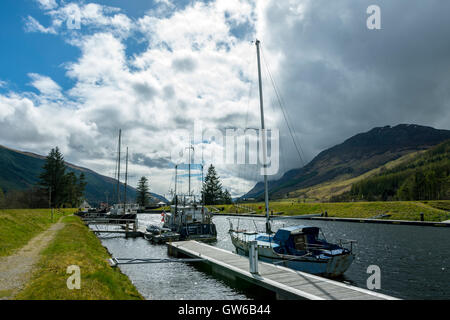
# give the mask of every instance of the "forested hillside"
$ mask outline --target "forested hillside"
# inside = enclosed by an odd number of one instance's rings
[[[351,199],[366,200],[441,200],[450,199],[450,140],[447,140],[413,159],[402,164],[394,168],[385,171],[377,175],[363,180],[353,185],[348,195]]]

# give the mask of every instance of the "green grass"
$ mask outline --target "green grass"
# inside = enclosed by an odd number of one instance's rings
[[[445,206],[450,207],[450,201],[426,201],[428,202],[410,201],[382,202],[353,202],[331,203],[301,203],[285,200],[283,201],[271,201],[269,207],[275,212],[282,212],[286,215],[299,215],[320,213],[326,211],[330,217],[357,218],[370,218],[382,214],[388,214],[392,216],[387,219],[400,220],[406,220],[415,221],[420,220],[420,213],[423,212],[425,221],[441,221],[450,219],[450,212],[441,209]],[[264,206],[263,202],[257,203],[245,203],[243,205],[252,209],[258,214],[263,214]],[[236,213],[236,208],[232,205],[216,205],[217,208],[225,207],[223,213]],[[245,210],[239,209],[239,213],[245,213]]]
[[[392,169],[411,160],[424,153],[426,151],[419,151],[415,152],[409,153],[395,160],[386,163],[361,175],[354,177],[348,177],[348,175],[342,175],[330,181],[328,181],[310,187],[304,188],[289,192],[290,198],[299,197],[309,199],[313,199],[313,201],[328,201],[333,196],[341,195],[343,193],[351,190],[352,185],[363,180],[374,176],[386,170]]]
[[[110,256],[99,240],[82,222],[77,216],[63,217],[65,225],[57,234],[52,242],[44,251],[30,282],[14,299],[24,299],[74,300],[110,300],[143,299],[131,282],[119,269],[110,267],[107,261]],[[80,267],[81,275],[81,289],[68,290],[66,282],[69,276],[66,272],[69,265],[76,265]]]
[[[27,244],[29,240],[41,232],[47,229],[52,223],[50,209],[6,209],[4,210],[0,210],[0,256],[6,256],[12,254],[15,250],[20,248]],[[53,221],[56,222],[63,214],[73,213],[76,209],[62,209],[61,214],[54,209],[54,217]]]

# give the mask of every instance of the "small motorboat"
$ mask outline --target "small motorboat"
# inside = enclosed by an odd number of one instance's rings
[[[155,225],[151,225],[147,226],[146,231],[144,234],[144,238],[154,243],[163,243],[171,241],[175,241],[179,240],[180,236],[181,235],[177,233],[172,231],[171,229],[162,227]]]

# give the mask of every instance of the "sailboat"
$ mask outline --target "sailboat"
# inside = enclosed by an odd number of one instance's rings
[[[188,194],[180,197],[177,193],[177,175],[178,165],[175,166],[175,182],[174,203],[171,207],[170,212],[164,213],[164,222],[163,227],[179,234],[179,240],[199,240],[205,242],[217,241],[217,232],[216,227],[212,220],[213,215],[204,204],[202,196],[200,200],[193,195],[191,191],[191,150],[195,151],[194,148],[191,144],[188,148],[189,150],[188,173]],[[201,165],[202,175],[202,183],[203,181],[203,164]]]
[[[256,246],[258,254],[258,258],[263,261],[309,273],[329,277],[337,277],[342,275],[350,266],[354,259],[354,255],[351,248],[345,248],[341,245],[333,244],[326,241],[320,228],[316,227],[300,225],[287,227],[278,229],[276,233],[272,232],[269,211],[268,185],[266,168],[267,150],[264,120],[263,98],[260,59],[260,41],[256,39],[260,104],[264,176],[265,214],[266,219],[265,228],[265,232],[251,231],[235,229],[231,221],[229,233],[233,244],[238,254],[249,256],[250,244],[256,242]]]
[[[126,153],[126,163],[124,193],[124,200],[125,201],[121,202],[120,193],[120,172],[121,150],[121,129],[119,129],[118,155],[117,178],[117,203],[113,205],[108,214],[109,218],[120,219],[136,219],[137,211],[139,208],[138,204],[127,203],[127,191],[128,169],[128,146]]]

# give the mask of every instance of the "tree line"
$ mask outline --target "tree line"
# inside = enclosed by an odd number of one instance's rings
[[[87,183],[83,171],[77,176],[73,171],[67,172],[67,167],[64,161],[64,158],[58,147],[52,149],[47,156],[40,175],[39,175],[37,184],[34,186],[25,190],[11,190],[5,194],[0,188],[0,208],[45,208],[50,206],[54,208],[65,207],[78,207],[83,202],[85,189]]]
[[[389,170],[385,170],[381,173],[375,176],[363,180],[352,185],[351,190],[347,193],[332,199],[332,201],[343,201],[354,200],[377,201],[398,200],[402,201],[421,200],[450,200],[450,141],[447,141],[429,150],[416,158]]]

